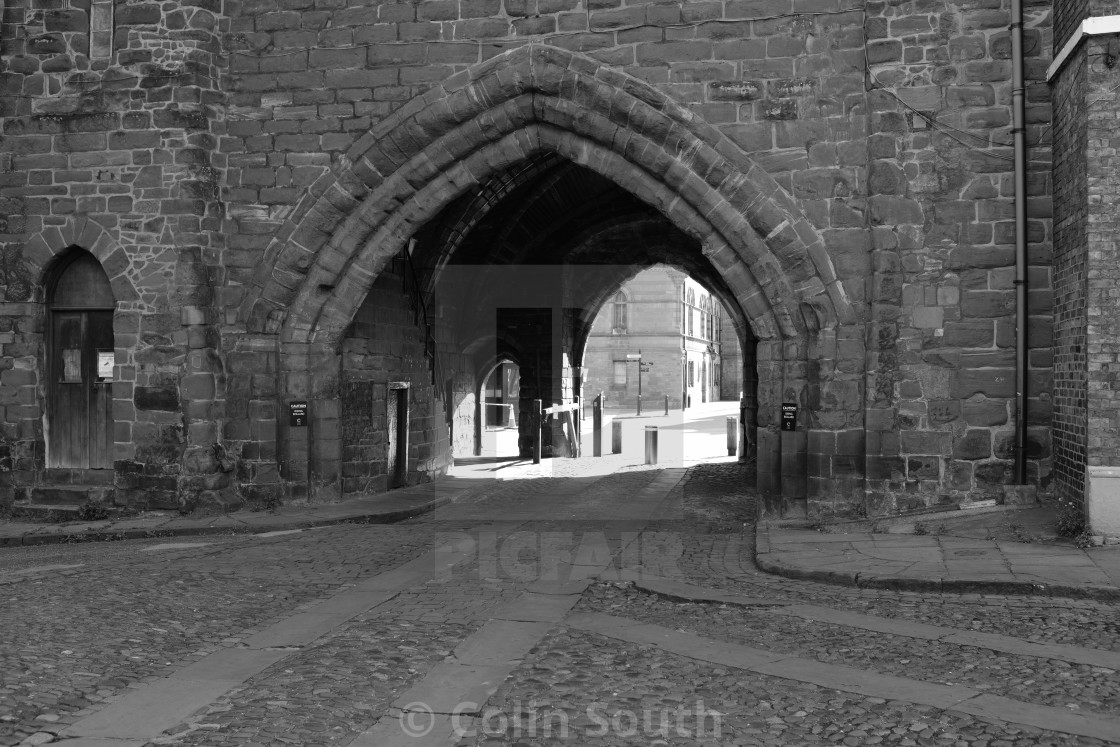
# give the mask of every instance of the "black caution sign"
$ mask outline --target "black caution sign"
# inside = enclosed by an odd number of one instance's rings
[[[289,404],[289,425],[292,427],[302,427],[307,425],[308,411],[308,405],[307,401],[291,401]]]
[[[788,403],[781,404],[781,431],[792,431],[796,430],[796,420],[798,408],[796,404]]]

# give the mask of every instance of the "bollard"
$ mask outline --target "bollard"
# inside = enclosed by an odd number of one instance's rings
[[[664,413],[667,417],[669,414],[669,396],[666,394],[664,397]]]
[[[736,456],[738,445],[738,419],[734,416],[728,416],[726,419],[726,432],[728,456]]]
[[[602,457],[602,412],[603,396],[601,392],[593,401],[592,415],[593,423],[593,456],[598,457]]]
[[[619,419],[612,421],[612,454],[620,454],[622,451],[622,423]]]
[[[645,426],[645,464],[657,464],[658,460],[658,430],[657,426]]]
[[[533,464],[540,464],[542,455],[542,435],[543,423],[542,401],[534,398],[531,412],[532,422],[533,444]]]

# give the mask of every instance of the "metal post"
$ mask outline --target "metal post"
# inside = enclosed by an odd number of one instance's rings
[[[542,453],[542,437],[543,421],[542,400],[534,398],[532,407],[533,429],[533,464],[540,464]]]
[[[736,456],[738,445],[738,429],[737,418],[734,416],[728,416],[726,419],[726,432],[728,456]]]
[[[639,368],[638,379],[637,410],[637,414],[639,417],[642,413],[642,373],[643,367],[640,349],[639,351],[637,362]]]
[[[599,392],[599,395],[594,398],[592,415],[593,423],[593,456],[598,457],[602,457],[602,442],[603,394]]]
[[[740,439],[739,460],[744,462],[747,458],[749,448],[747,426],[746,400],[740,394],[739,411],[740,433],[739,437]]]
[[[1028,297],[1028,266],[1027,177],[1026,106],[1024,60],[1024,0],[1012,0],[1010,29],[1012,64],[1011,98],[1014,157],[1015,274],[1014,285],[1016,294],[1015,383],[1014,483],[1022,485],[1027,484],[1027,418],[1029,370],[1027,325],[1029,320]]]
[[[664,413],[667,417],[669,414],[669,395],[666,394],[664,397]]]
[[[645,464],[657,464],[658,460],[658,430],[657,426],[645,426]]]
[[[616,419],[612,421],[612,454],[620,454],[622,450],[622,422]]]

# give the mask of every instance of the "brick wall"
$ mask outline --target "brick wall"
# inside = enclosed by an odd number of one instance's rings
[[[1114,149],[1117,117],[1120,112],[1120,98],[1116,90],[1120,80],[1120,68],[1102,64],[1111,39],[1098,36],[1085,45],[1086,75],[1084,112],[1087,131],[1084,136],[1086,145],[1087,212],[1085,239],[1087,253],[1086,296],[1087,327],[1086,332],[1088,457],[1089,465],[1115,466],[1120,460],[1120,379],[1116,374],[1120,367],[1120,213],[1114,199],[1120,186],[1120,159]]]
[[[1102,12],[1096,13],[1091,12],[1091,6],[1103,4],[1089,0],[1064,0],[1053,4],[1054,22],[1054,48],[1055,52],[1061,49],[1082,21],[1091,15],[1102,15],[1107,13]]]
[[[1089,184],[1086,178],[1088,171],[1088,130],[1086,117],[1087,61],[1083,47],[1062,70],[1054,85],[1054,200],[1056,209],[1054,272],[1055,298],[1054,312],[1055,342],[1053,415],[1056,493],[1067,500],[1079,500],[1083,490],[1087,453],[1088,349],[1087,340],[1088,238]]]

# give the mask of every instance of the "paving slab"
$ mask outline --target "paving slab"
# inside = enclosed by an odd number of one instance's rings
[[[547,622],[552,623],[560,621],[578,601],[578,597],[574,595],[555,595],[531,593],[525,593],[494,613],[493,617],[497,620],[532,622]]]
[[[989,720],[994,720],[1025,724],[1039,728],[1114,742],[1120,742],[1120,719],[1075,713],[1063,708],[1027,703],[1000,696],[985,694],[948,708],[952,712],[959,712]]]
[[[774,614],[794,616],[799,618],[840,625],[894,635],[931,640],[938,640],[951,633],[952,629],[901,619],[885,618],[826,607],[810,605],[792,605],[771,610]]]
[[[788,655],[713,640],[697,635],[677,631],[657,625],[644,623],[599,613],[582,613],[568,618],[564,623],[570,627],[637,644],[653,645],[667,651],[698,660],[753,670],[759,666],[788,658]]]
[[[547,633],[552,626],[552,622],[518,622],[507,620],[492,620],[460,643],[455,649],[453,655],[455,660],[463,664],[478,665],[509,665],[521,660]]]
[[[211,653],[192,664],[169,675],[169,679],[182,680],[195,680],[225,682],[241,682],[251,677],[287,656],[289,652],[281,650],[260,650],[237,648],[224,648]]]
[[[942,709],[949,708],[977,695],[977,691],[965,687],[944,685],[889,675],[837,664],[828,664],[813,660],[791,657],[752,667],[752,671],[842,691],[891,700],[901,700]]]
[[[763,571],[783,576],[853,586],[917,591],[976,592],[1062,596],[1108,600],[1120,600],[1120,549],[1109,546],[1084,550],[1068,545],[999,542],[991,540],[915,535],[889,535],[889,540],[870,532],[827,536],[813,530],[770,527],[761,523],[757,528],[756,563]]]
[[[454,720],[452,715],[428,713],[417,711],[405,713],[395,708],[392,712],[378,720],[371,728],[360,734],[349,743],[349,747],[444,747],[457,743],[459,735],[455,729],[458,724],[464,731],[476,729],[475,719],[461,716]]]
[[[513,665],[486,665],[464,664],[452,661],[445,661],[436,665],[417,683],[393,702],[393,706],[400,709],[425,708],[435,713],[449,714],[466,709],[476,710],[482,707],[497,690],[511,670]]]
[[[320,614],[306,612],[293,615],[245,639],[244,643],[252,649],[262,649],[278,647],[295,648],[304,646],[329,632],[356,614],[350,613]]]
[[[241,682],[241,680],[193,680],[165,678],[146,683],[127,692],[121,697],[96,712],[81,719],[62,731],[63,736],[127,739],[143,739],[153,737],[183,721],[194,712],[204,707]]]

